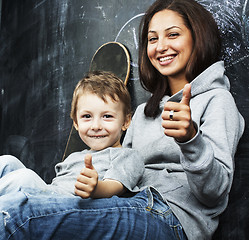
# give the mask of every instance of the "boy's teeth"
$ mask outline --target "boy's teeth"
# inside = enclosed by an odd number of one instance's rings
[[[173,59],[173,56],[166,56],[168,57],[160,58],[160,60],[161,62]]]
[[[92,136],[92,138],[98,139],[106,137],[104,136]]]

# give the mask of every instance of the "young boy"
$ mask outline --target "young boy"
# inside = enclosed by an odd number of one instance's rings
[[[78,132],[80,137],[90,149],[70,154],[63,162],[57,164],[55,168],[56,175],[51,184],[47,184],[34,172],[26,168],[19,160],[12,156],[0,156],[0,197],[12,191],[17,191],[23,188],[34,188],[59,194],[76,195],[85,198],[101,198],[124,194],[125,190],[134,191],[138,190],[136,186],[144,170],[144,165],[142,157],[133,149],[122,148],[120,141],[122,134],[129,126],[131,119],[131,106],[130,97],[127,89],[121,80],[111,73],[105,72],[94,72],[87,75],[78,83],[74,91],[71,109],[71,116],[74,126]]]

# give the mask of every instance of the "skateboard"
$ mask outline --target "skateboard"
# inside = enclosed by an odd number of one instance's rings
[[[128,51],[124,45],[118,42],[107,42],[99,47],[93,56],[90,65],[89,71],[106,71],[114,73],[118,77],[123,81],[126,86],[129,78],[130,72],[130,56]],[[62,159],[62,161],[73,152],[81,151],[89,148],[80,138],[76,129],[72,126],[69,135],[64,153]]]

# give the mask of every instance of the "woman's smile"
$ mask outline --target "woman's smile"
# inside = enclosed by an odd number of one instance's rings
[[[191,32],[186,26],[181,16],[177,13],[173,11],[169,10],[163,10],[158,12],[153,16],[149,25],[148,35],[147,54],[152,64],[162,75],[167,76],[169,80],[172,79],[183,80],[186,84],[185,69],[190,57],[192,53],[193,45],[193,41],[192,37]]]
[[[167,65],[171,63],[172,61],[173,63],[173,59],[174,59],[176,55],[168,55],[170,56],[166,56],[158,57],[158,59],[161,65]]]

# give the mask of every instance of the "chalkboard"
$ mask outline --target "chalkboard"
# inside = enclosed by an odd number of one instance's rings
[[[0,27],[1,25],[1,15],[2,9],[1,11],[2,5],[2,0],[0,0]]]
[[[149,95],[142,89],[138,80],[137,58],[138,38],[138,25],[145,11],[154,0],[93,0],[89,1],[67,0],[2,0],[0,43],[0,154],[10,153],[19,157],[27,167],[34,169],[48,183],[54,175],[54,165],[62,159],[63,154],[72,122],[69,116],[70,104],[73,90],[76,84],[88,70],[92,56],[99,46],[110,41],[118,41],[127,47],[131,56],[131,74],[128,83],[128,87],[131,93],[133,109],[140,103],[146,101]],[[249,135],[247,122],[249,113],[249,15],[248,0],[199,0],[205,7],[213,13],[222,33],[223,41],[223,52],[227,73],[231,83],[231,90],[239,109],[246,121],[246,129],[239,145],[235,160],[236,170],[228,208],[221,217],[221,223],[213,239],[249,239],[248,227],[249,221]]]

